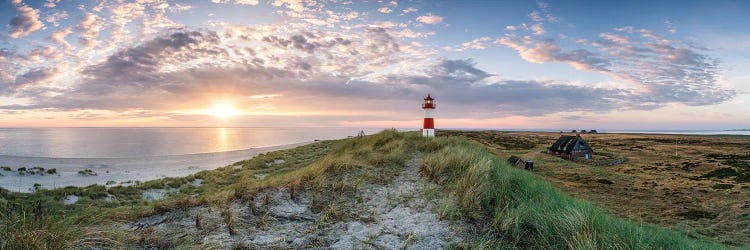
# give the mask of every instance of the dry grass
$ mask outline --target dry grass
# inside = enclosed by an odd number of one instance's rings
[[[465,132],[441,131],[441,135],[453,136],[470,134],[469,139],[489,148],[492,153],[505,160],[512,154],[536,161],[534,172],[564,191],[574,196],[588,200],[610,212],[622,217],[686,231],[696,237],[707,237],[717,241],[736,246],[750,244],[750,226],[750,183],[737,181],[734,175],[704,178],[700,177],[717,170],[730,168],[732,172],[740,172],[743,162],[748,163],[742,157],[750,154],[750,137],[731,136],[656,135],[634,134],[586,134],[582,135],[594,150],[595,159],[601,156],[598,152],[606,152],[608,157],[625,157],[625,163],[612,166],[597,166],[581,162],[568,161],[542,153],[561,135],[557,133],[511,132]],[[536,143],[534,147],[526,150],[508,149],[504,143],[496,143],[486,138],[497,137],[494,133],[513,137],[517,140]],[[613,182],[608,186],[603,180]],[[474,138],[485,138],[481,141]]]
[[[487,149],[460,138],[437,138],[423,141],[423,164],[421,170],[436,182],[442,182],[447,191],[456,196],[457,208],[466,219],[475,223],[476,227],[484,229],[475,236],[474,248],[581,249],[720,249],[725,247],[703,239],[692,239],[683,233],[621,219],[605,213],[588,202],[570,197],[535,175],[523,170],[508,166],[504,160],[493,156]]]

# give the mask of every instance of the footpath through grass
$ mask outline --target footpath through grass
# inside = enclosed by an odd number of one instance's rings
[[[588,202],[574,198],[558,190],[541,178],[523,170],[509,167],[506,162],[493,156],[487,149],[472,143],[462,137],[440,137],[423,140],[419,145],[423,155],[422,172],[432,180],[444,186],[455,198],[455,206],[446,205],[448,210],[454,210],[454,216],[461,216],[475,224],[479,230],[471,248],[573,249],[723,249],[728,247],[707,240],[690,238],[681,232],[638,223],[615,217],[605,213]],[[442,211],[450,215],[451,211]]]

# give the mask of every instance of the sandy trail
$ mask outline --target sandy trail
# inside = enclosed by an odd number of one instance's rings
[[[441,220],[436,212],[435,203],[425,197],[425,192],[429,189],[437,188],[437,185],[420,176],[419,169],[421,158],[420,154],[415,154],[402,171],[391,184],[385,186],[372,184],[366,186],[361,190],[362,197],[366,197],[365,208],[372,218],[344,223],[345,227],[345,232],[336,232],[337,238],[331,248],[336,249],[444,249],[453,244],[464,242],[463,235],[467,226],[454,221]],[[374,219],[370,223],[369,219]]]
[[[39,184],[44,188],[50,189],[68,186],[87,186],[93,184],[99,184],[103,185],[109,181],[113,181],[118,184],[128,181],[144,181],[168,177],[177,177],[186,176],[204,170],[208,170],[228,165],[235,162],[251,158],[262,153],[292,148],[308,144],[313,142],[304,142],[295,144],[222,152],[179,155],[142,157],[136,158],[60,158],[0,156],[0,166],[9,166],[13,171],[0,170],[0,187],[17,192],[31,192],[35,183]],[[45,173],[41,175],[19,175],[15,169],[22,167],[35,167],[37,166],[47,169],[56,168],[57,174],[52,175]],[[81,175],[77,172],[84,169],[90,169],[97,175]]]
[[[205,248],[232,249],[308,249],[312,248],[335,249],[443,249],[464,242],[468,226],[464,222],[441,220],[436,210],[436,202],[427,198],[424,193],[429,189],[438,187],[419,175],[420,156],[416,154],[388,185],[369,183],[361,186],[355,196],[347,199],[353,205],[346,208],[358,217],[331,222],[326,217],[326,212],[313,213],[314,194],[310,190],[300,191],[292,198],[287,188],[269,188],[255,194],[252,201],[239,199],[232,202],[222,209],[214,206],[202,206],[150,216],[128,224],[124,228],[141,231],[146,235],[148,245],[170,244],[169,238],[194,238],[197,244]],[[231,217],[231,230],[226,221],[227,216]]]

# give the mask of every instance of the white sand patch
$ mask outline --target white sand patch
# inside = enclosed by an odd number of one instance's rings
[[[177,192],[177,189],[171,188],[167,188],[169,189],[151,189],[145,190],[142,194],[143,199],[148,200],[161,200],[167,197],[168,194],[175,193]]]
[[[76,203],[79,199],[79,197],[75,195],[69,195],[65,197],[64,196],[63,203],[65,205],[71,205]]]
[[[285,163],[285,160],[281,159],[276,159],[272,162],[266,162],[265,165],[266,167],[270,167],[270,166],[278,164],[282,164]]]
[[[201,186],[203,182],[203,179],[194,179],[190,184],[197,187]]]
[[[87,186],[93,184],[105,185],[110,180],[120,183],[132,180],[145,181],[168,177],[182,177],[205,170],[209,170],[229,165],[235,162],[248,159],[262,153],[292,148],[308,144],[313,142],[298,143],[286,145],[224,152],[150,157],[130,158],[60,158],[0,156],[0,166],[9,166],[14,170],[20,167],[39,166],[47,169],[56,168],[58,175],[31,175],[19,176],[10,172],[0,170],[5,175],[0,177],[0,187],[17,192],[33,192],[33,183],[39,183],[45,188],[50,189],[68,186]],[[81,175],[77,172],[89,168],[98,174],[95,176]]]
[[[261,180],[265,179],[268,175],[269,174],[255,174],[254,177],[259,180]]]

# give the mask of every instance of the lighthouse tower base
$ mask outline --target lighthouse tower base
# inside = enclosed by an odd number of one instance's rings
[[[433,129],[422,129],[422,136],[427,137],[434,137],[435,135],[435,130]]]

